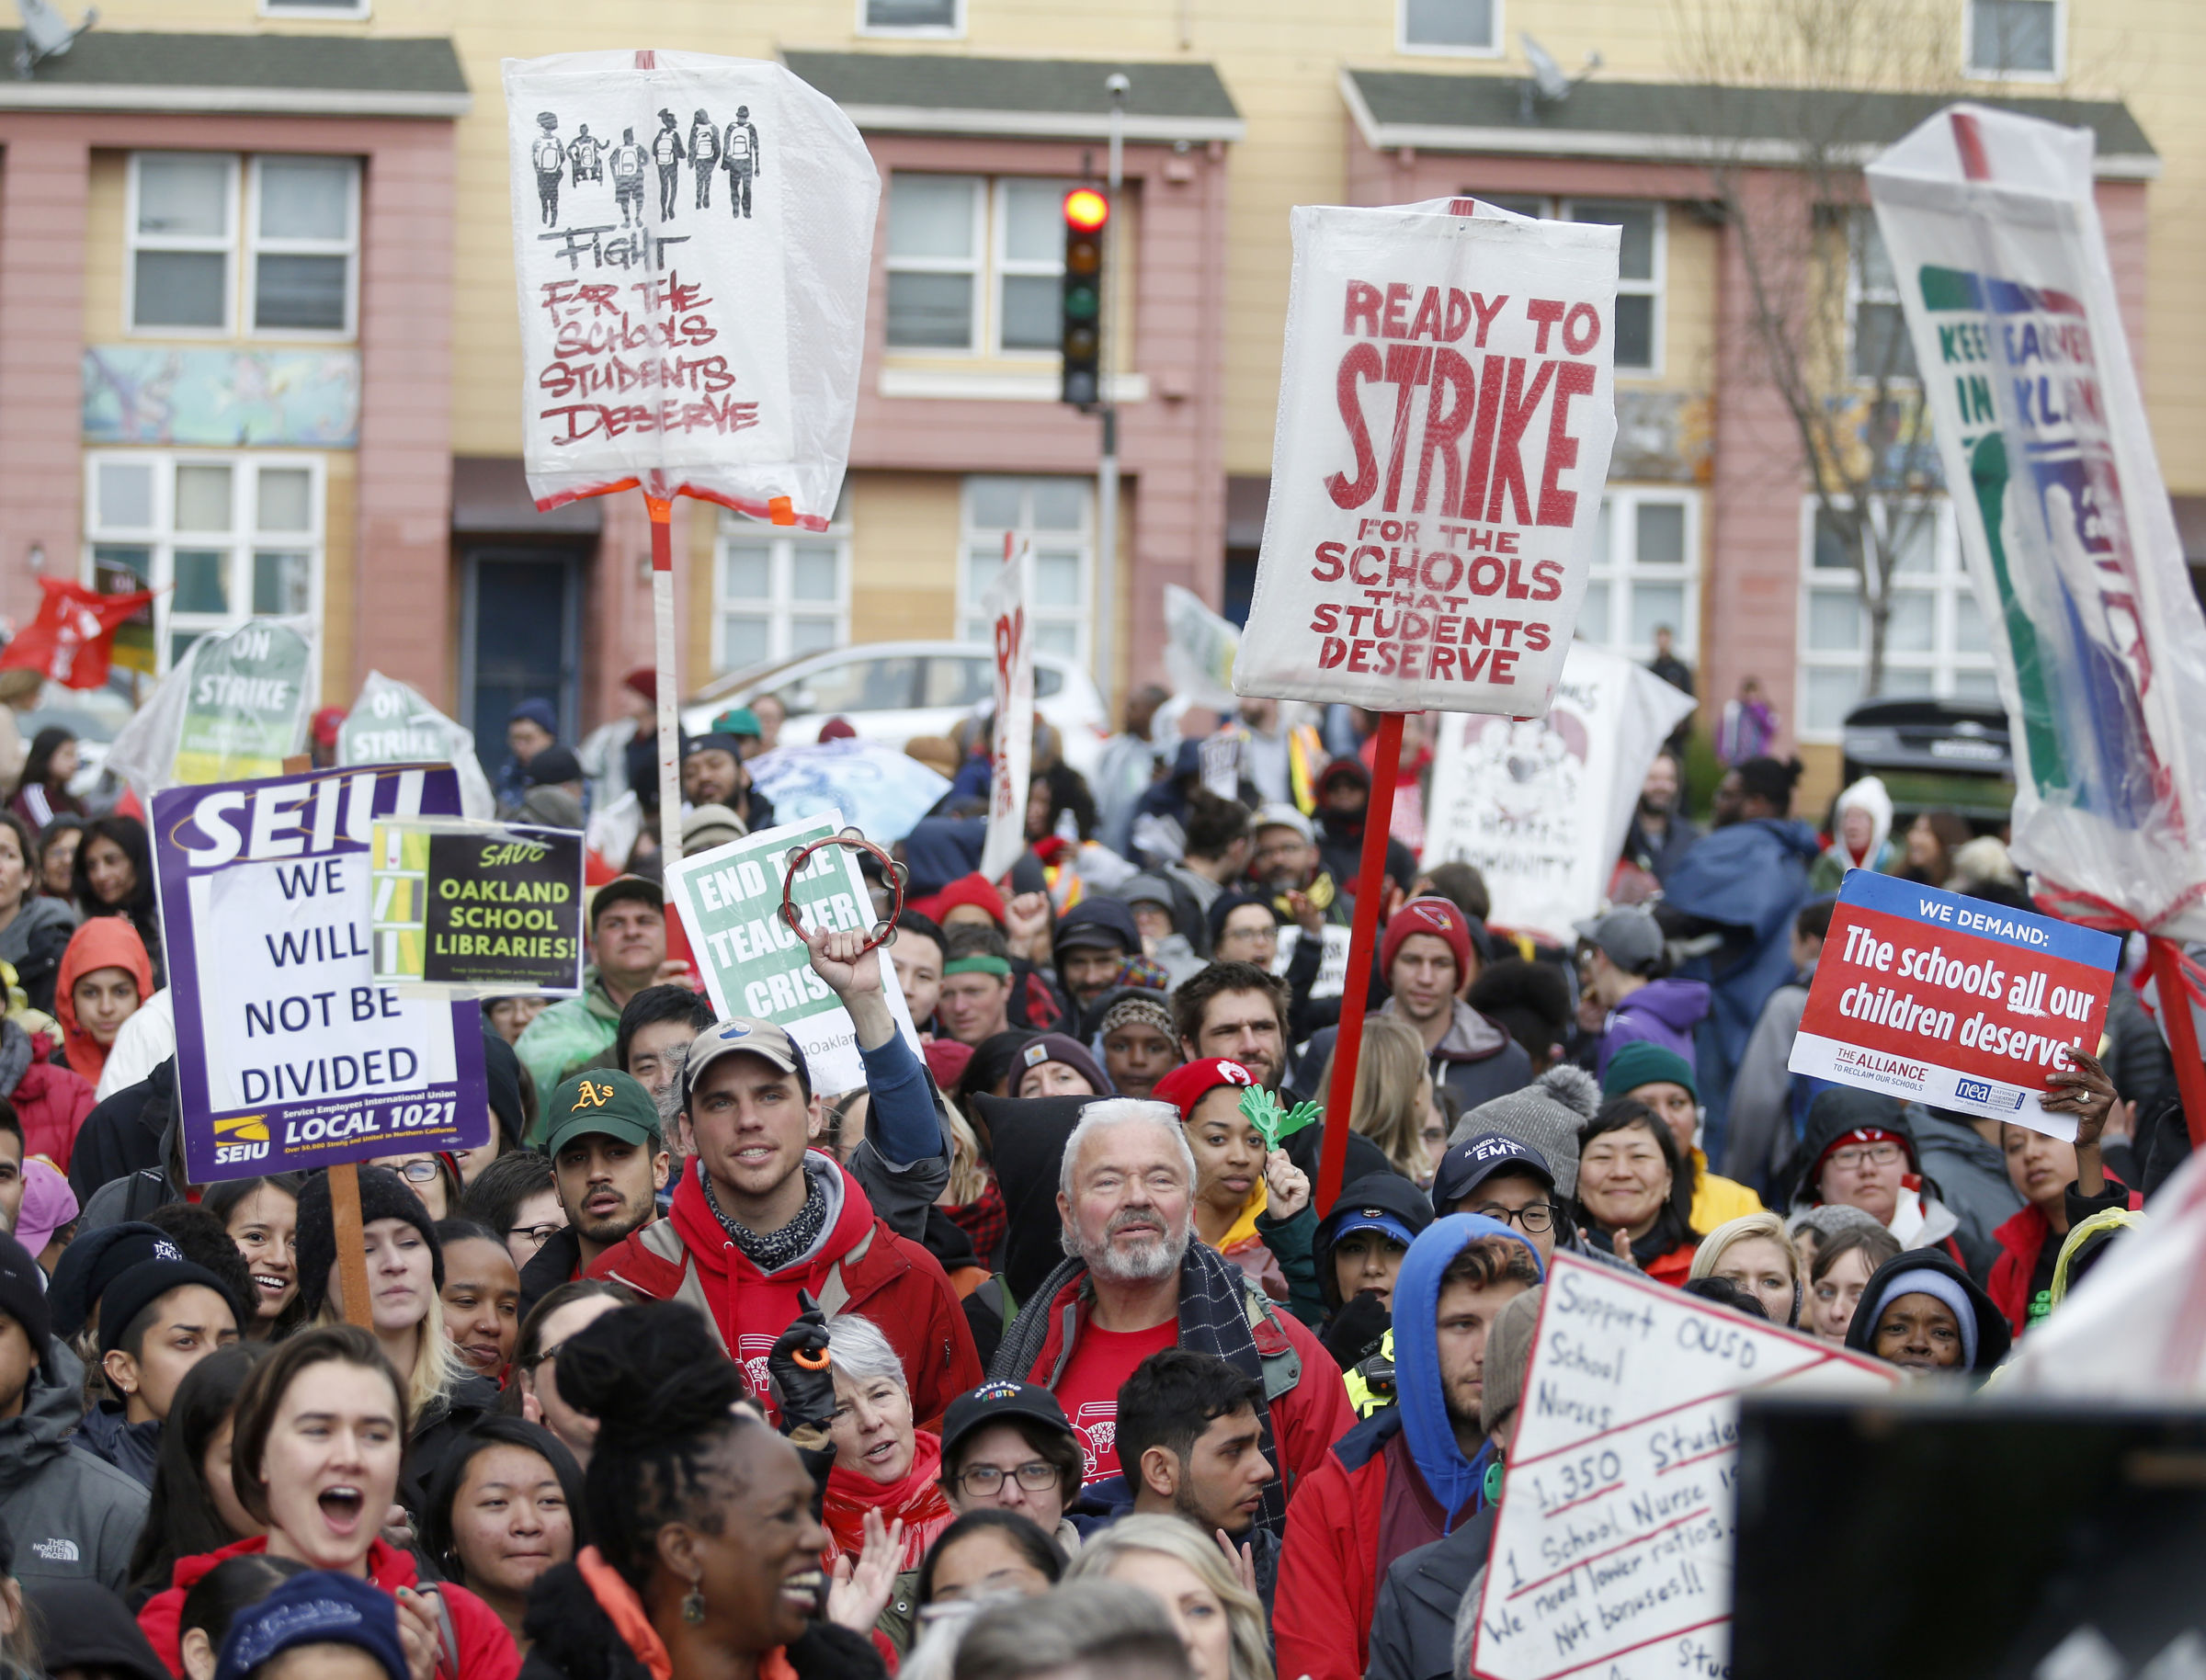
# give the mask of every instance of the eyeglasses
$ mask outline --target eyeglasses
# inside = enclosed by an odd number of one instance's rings
[[[1020,1488],[1030,1493],[1041,1493],[1060,1485],[1062,1474],[1058,1467],[1045,1461],[1035,1460],[1018,1466],[1015,1471],[1008,1472],[995,1465],[975,1465],[961,1472],[956,1481],[961,1491],[969,1496],[984,1497],[995,1493],[1001,1488],[1007,1474],[1014,1476]]]
[[[563,1346],[563,1342],[543,1347],[533,1356],[518,1362],[522,1368],[533,1374],[543,1363],[554,1359]]]
[[[1535,1203],[1518,1209],[1507,1209],[1498,1204],[1487,1204],[1473,1210],[1476,1213],[1505,1224],[1515,1222],[1529,1233],[1543,1233],[1552,1228],[1554,1211],[1551,1205]]]
[[[1887,1167],[1900,1161],[1903,1152],[1900,1144],[1888,1141],[1835,1151],[1827,1158],[1828,1164],[1846,1171],[1857,1171],[1865,1164],[1879,1167]]]
[[[546,1222],[532,1225],[507,1227],[506,1234],[509,1239],[517,1237],[524,1238],[540,1247],[548,1243],[551,1237],[565,1228],[562,1223]]]
[[[410,1183],[427,1183],[437,1178],[440,1171],[440,1164],[434,1160],[413,1160],[405,1163],[392,1169]]]

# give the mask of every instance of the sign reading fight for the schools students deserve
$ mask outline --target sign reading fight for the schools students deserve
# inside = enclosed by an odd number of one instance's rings
[[[541,507],[635,483],[654,497],[700,496],[763,519],[779,513],[803,528],[825,529],[838,496],[855,409],[881,177],[856,127],[836,104],[779,63],[660,51],[581,52],[504,64],[524,376],[523,440],[529,487]]]
[[[795,849],[842,832],[840,812],[828,812],[803,823],[779,826],[679,860],[667,884],[719,1018],[741,1016],[772,1021],[788,1032],[804,1052],[814,1092],[832,1094],[861,1086],[866,1079],[848,1012],[811,965],[807,946],[781,916],[788,859]],[[824,846],[813,853],[790,894],[807,929],[870,929],[875,923],[873,905],[854,851],[845,846]],[[918,1038],[885,946],[879,951],[883,987],[897,1027],[916,1051]]]
[[[354,1162],[385,1153],[469,1149],[488,1138],[479,1006],[405,997],[373,980],[369,940],[370,836],[377,816],[458,813],[459,786],[450,767],[413,766],[308,773],[257,781],[167,789],[153,800],[153,846],[176,1027],[177,1093],[188,1176],[197,1183]]]
[[[576,995],[582,987],[583,837],[579,832],[526,825],[394,818],[375,823],[372,837],[371,939],[375,980],[380,983],[433,988],[452,996]]]
[[[1737,1465],[1737,1394],[1746,1389],[1880,1394],[1899,1384],[1898,1369],[1714,1306],[1639,1277],[1559,1253],[1549,1273],[1492,1542],[1470,1666],[1482,1680],[1554,1680],[1570,1674],[1634,1680],[1727,1674]]]
[[[2103,933],[1859,868],[1846,875],[1789,1061],[1790,1071],[1910,1100],[2005,1120],[2065,1139],[2075,1137],[2075,1117],[2042,1112],[2050,1073],[2072,1066],[2071,1049],[2097,1053],[2121,943]]]
[[[1234,667],[1236,692],[1406,711],[1432,709],[1531,717],[1547,709],[1584,596],[1614,431],[1612,366],[1620,233],[1615,227],[1529,220],[1466,199],[1381,208],[1298,207],[1291,213],[1294,256],[1269,500],[1253,603]]]

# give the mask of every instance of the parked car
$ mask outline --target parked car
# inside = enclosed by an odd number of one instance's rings
[[[993,695],[993,651],[984,644],[942,641],[883,641],[828,651],[730,673],[686,699],[680,718],[686,731],[701,733],[720,712],[772,693],[790,714],[781,736],[784,744],[808,744],[829,718],[845,717],[859,736],[900,746],[918,736],[945,736]],[[1078,662],[1060,654],[1038,652],[1035,656],[1036,709],[1059,732],[1065,761],[1086,775],[1093,771],[1109,732],[1108,710],[1094,680]]]
[[[2008,721],[2003,707],[1996,702],[1887,698],[1860,704],[1848,713],[1843,723],[1844,778],[1848,783],[1871,773],[1882,778],[1902,823],[1925,811],[1949,808],[1969,820],[1979,832],[1995,832],[2007,821],[2015,792]]]

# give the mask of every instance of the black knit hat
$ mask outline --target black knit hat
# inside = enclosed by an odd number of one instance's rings
[[[129,1267],[108,1284],[101,1295],[100,1349],[103,1356],[120,1345],[133,1321],[171,1290],[189,1285],[204,1286],[230,1305],[234,1327],[242,1329],[251,1322],[251,1316],[222,1279],[206,1267],[188,1262],[170,1240],[164,1237],[156,1249],[156,1256]]]
[[[316,1173],[301,1187],[297,1209],[296,1250],[300,1300],[302,1311],[310,1318],[321,1310],[336,1255],[331,1198],[326,1173]],[[440,1294],[446,1277],[440,1247],[425,1205],[395,1170],[362,1164],[358,1169],[363,1227],[381,1220],[398,1219],[416,1227],[432,1256],[435,1289]]]
[[[50,1319],[44,1285],[37,1262],[10,1236],[0,1234],[0,1312],[20,1324],[41,1363],[45,1359],[50,1333]]]
[[[73,1242],[63,1252],[53,1272],[48,1299],[52,1334],[65,1340],[74,1336],[89,1319],[108,1283],[131,1267],[157,1257],[156,1244],[175,1244],[160,1228],[142,1221],[126,1221],[97,1230]]]

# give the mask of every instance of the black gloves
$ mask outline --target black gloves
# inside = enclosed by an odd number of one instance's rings
[[[808,1292],[800,1291],[801,1313],[775,1342],[767,1360],[769,1381],[780,1413],[780,1430],[785,1436],[808,1426],[824,1434],[836,1409],[825,1317],[816,1300]]]

